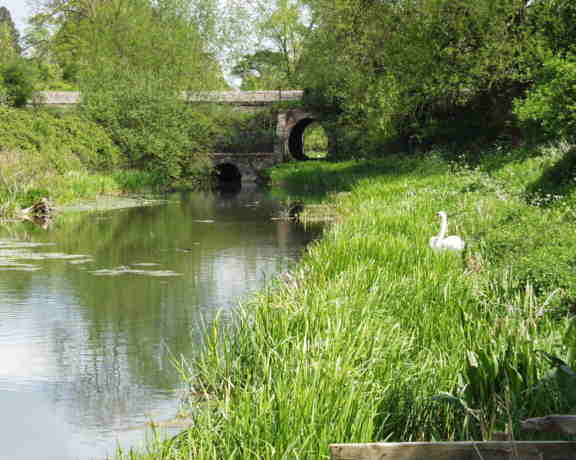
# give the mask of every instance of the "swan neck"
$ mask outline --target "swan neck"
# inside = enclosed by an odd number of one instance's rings
[[[441,220],[440,231],[438,235],[439,238],[444,238],[447,232],[448,223],[447,220],[447,216],[443,214],[439,217],[441,217]]]

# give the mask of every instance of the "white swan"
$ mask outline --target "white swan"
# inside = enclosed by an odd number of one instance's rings
[[[458,236],[453,235],[446,237],[448,222],[447,215],[445,211],[440,211],[436,214],[441,218],[441,225],[440,230],[437,236],[430,238],[429,244],[431,248],[437,251],[449,250],[454,251],[462,251],[465,247],[465,242]]]

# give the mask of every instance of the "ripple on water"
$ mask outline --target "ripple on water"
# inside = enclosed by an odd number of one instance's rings
[[[11,240],[0,240],[0,250],[6,248],[10,249],[25,248],[34,248],[44,246],[52,246],[56,243],[46,243],[30,242],[26,242]]]
[[[137,269],[131,268],[127,266],[121,266],[110,269],[102,269],[89,272],[98,276],[118,276],[128,274],[141,275],[145,276],[158,277],[167,277],[182,276],[182,274],[169,270],[147,270]]]
[[[35,265],[27,264],[17,264],[19,263],[4,264],[0,261],[0,271],[37,271],[41,269],[41,267]]]
[[[20,262],[24,261],[61,260],[69,260],[73,263],[82,263],[91,260],[90,256],[81,254],[68,254],[57,252],[32,252],[31,249],[48,246],[53,246],[55,243],[39,243],[11,240],[0,240],[0,271],[36,271],[42,268],[37,265]]]

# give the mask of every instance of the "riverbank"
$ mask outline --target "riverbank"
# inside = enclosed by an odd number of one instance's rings
[[[102,127],[73,112],[53,113],[49,110],[33,109],[29,110],[0,107],[0,219],[19,218],[22,209],[32,206],[43,198],[47,198],[59,207],[80,200],[92,199],[104,195],[114,195],[163,185],[159,175],[151,172],[126,168],[121,152]]]
[[[574,221],[576,197],[574,189],[574,148],[559,144],[547,147],[510,150],[503,148],[455,157],[438,152],[419,156],[391,156],[383,159],[336,163],[312,162],[283,165],[272,172],[272,180],[296,191],[304,187],[325,197],[340,217],[326,230],[324,238],[310,247],[299,265],[244,307],[233,331],[214,327],[207,336],[207,350],[185,375],[192,394],[211,403],[194,406],[195,423],[187,430],[138,457],[120,454],[120,458],[212,459],[217,458],[328,458],[328,444],[349,442],[489,439],[494,431],[508,431],[516,439],[533,439],[534,434],[518,431],[520,418],[566,412],[574,403],[573,386],[564,387],[570,376],[553,367],[545,352],[574,365],[574,343],[567,331],[576,293],[573,272]],[[468,243],[464,253],[435,253],[428,245],[429,238],[439,232],[436,211],[446,210],[450,220],[449,234],[458,234]]]

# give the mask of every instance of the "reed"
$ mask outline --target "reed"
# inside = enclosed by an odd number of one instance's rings
[[[323,239],[312,245],[299,263],[240,309],[233,324],[214,323],[207,333],[205,350],[183,375],[196,401],[190,408],[195,420],[189,429],[140,456],[119,453],[120,458],[211,459],[329,459],[328,444],[349,442],[489,439],[494,431],[508,431],[517,440],[536,436],[518,431],[519,418],[569,410],[569,405],[550,373],[551,368],[542,351],[568,360],[566,331],[571,313],[573,286],[566,275],[572,267],[557,260],[558,247],[568,250],[572,241],[576,191],[566,188],[563,197],[545,205],[533,202],[534,183],[564,156],[557,149],[514,152],[493,150],[471,163],[465,158],[454,158],[439,152],[420,157],[392,156],[379,160],[335,164],[319,162],[285,166],[273,172],[276,182],[316,184],[340,216],[326,231]],[[442,208],[450,217],[450,233],[461,235],[469,245],[464,253],[434,253],[428,246],[428,239],[439,230],[435,213]],[[525,264],[514,246],[521,238],[524,242]],[[542,242],[544,222],[554,227]],[[539,262],[541,272],[529,269]],[[317,183],[310,178],[328,178]]]

